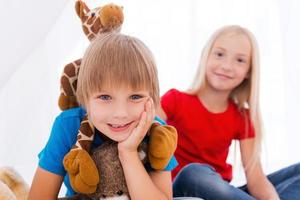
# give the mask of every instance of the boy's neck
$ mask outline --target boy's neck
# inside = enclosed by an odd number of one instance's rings
[[[228,106],[229,92],[220,92],[207,89],[203,89],[197,95],[200,100],[204,106],[207,110],[213,113],[220,113],[225,112]]]

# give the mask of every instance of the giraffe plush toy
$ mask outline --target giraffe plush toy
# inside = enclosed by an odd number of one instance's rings
[[[90,150],[92,142],[94,138],[95,130],[94,126],[89,122],[87,114],[81,122],[77,137],[77,141],[69,152],[64,158],[64,166],[69,175],[71,187],[77,192],[86,194],[90,194],[96,191],[99,180],[99,174],[102,171],[98,171],[96,166],[90,155]],[[114,31],[119,32],[124,19],[123,12],[123,8],[114,4],[110,4],[90,10],[84,2],[80,0],[77,0],[75,6],[76,12],[81,20],[83,30],[88,39],[91,41],[96,37],[100,37],[106,34]],[[174,128],[166,125],[164,126],[156,126],[155,125],[150,129],[149,136],[148,158],[152,168],[156,170],[161,170],[165,168],[169,162],[177,146],[177,134]],[[71,109],[80,106],[76,99],[76,91],[78,74],[80,70],[81,58],[66,65],[61,78],[61,92],[58,103],[61,110]]]

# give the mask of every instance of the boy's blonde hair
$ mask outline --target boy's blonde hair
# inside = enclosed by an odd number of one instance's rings
[[[228,34],[235,35],[243,35],[247,37],[251,45],[251,60],[249,72],[249,77],[246,79],[237,87],[231,92],[230,97],[237,105],[242,112],[249,108],[251,121],[253,124],[255,132],[255,147],[253,153],[253,159],[257,159],[260,154],[261,149],[262,129],[262,122],[260,110],[259,97],[259,69],[260,71],[258,46],[254,35],[250,31],[245,28],[235,25],[230,26],[225,26],[217,30],[212,36],[207,43],[202,52],[201,58],[196,75],[189,91],[189,93],[193,94],[197,94],[205,87],[206,81],[205,74],[207,63],[208,58],[211,52],[213,46],[217,38],[218,38],[222,35]],[[246,123],[246,129],[247,131],[250,124]],[[246,119],[246,122],[249,121]]]
[[[93,93],[101,90],[103,86],[114,87],[127,86],[133,89],[145,89],[149,90],[150,95],[154,102],[156,108],[159,104],[159,89],[156,65],[151,52],[143,42],[136,38],[118,33],[112,33],[103,37],[94,39],[86,51],[81,64],[79,73],[76,97],[79,102],[83,107],[87,107],[88,100]]]

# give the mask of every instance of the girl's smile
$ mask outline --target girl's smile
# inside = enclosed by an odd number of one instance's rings
[[[226,34],[218,37],[215,41],[214,45],[213,45],[207,61],[206,77],[208,88],[219,92],[228,94],[241,83],[247,78],[250,67],[251,49],[251,45],[247,37],[243,35],[239,34]]]
[[[223,80],[232,79],[233,77],[229,75],[227,75],[223,73],[218,72],[214,72],[215,76],[216,76],[221,79]]]

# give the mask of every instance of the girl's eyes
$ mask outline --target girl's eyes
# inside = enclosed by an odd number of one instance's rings
[[[242,63],[246,63],[247,61],[245,59],[239,58],[238,57],[237,62]]]
[[[224,53],[219,51],[217,51],[214,53],[216,57],[220,57],[224,56]]]
[[[218,57],[222,57],[224,54],[220,52],[218,53],[217,54]]]
[[[99,98],[100,99],[104,101],[106,101],[111,100],[111,96],[107,95],[100,95]]]

